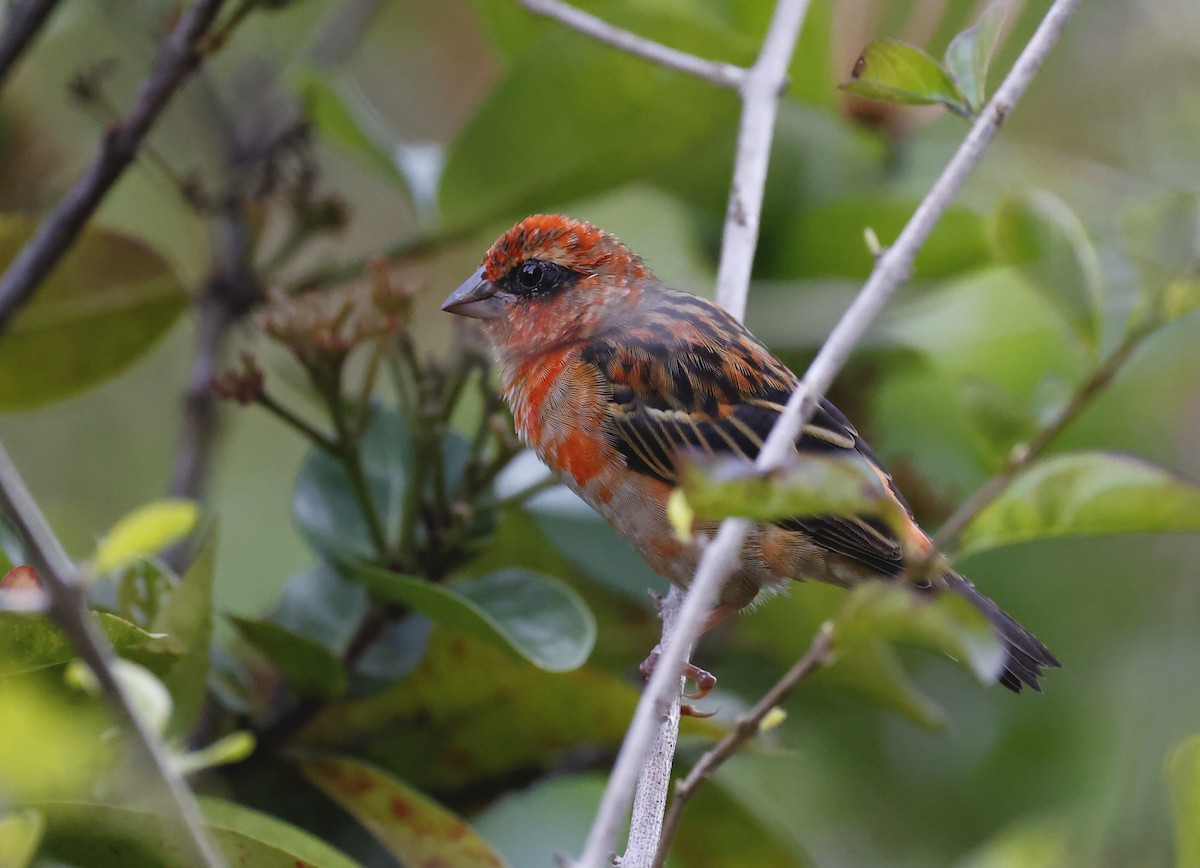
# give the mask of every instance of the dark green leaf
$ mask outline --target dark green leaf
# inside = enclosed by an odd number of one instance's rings
[[[363,698],[341,700],[322,711],[297,737],[297,745],[330,752],[354,752],[424,790],[453,791],[491,780],[507,780],[510,775],[549,768],[566,753],[585,746],[590,750],[614,748],[620,743],[638,699],[638,691],[621,677],[586,667],[565,673],[548,673],[520,661],[494,643],[440,627],[434,631],[424,658],[413,672],[383,693]],[[687,719],[684,732],[714,738],[723,731],[711,722]]]
[[[995,470],[1004,462],[1014,445],[1028,441],[1037,433],[1039,426],[1031,411],[1023,406],[995,381],[981,377],[971,377],[963,384],[962,403],[972,423],[972,431],[989,468]]]
[[[1167,759],[1166,771],[1174,818],[1177,862],[1178,868],[1200,868],[1200,736],[1192,736],[1176,748]]]
[[[302,463],[293,496],[293,514],[302,536],[319,553],[337,560],[352,558],[375,559],[377,555],[345,467],[341,462],[320,449],[314,448]],[[362,459],[373,503],[392,545],[396,544],[402,512],[404,488],[412,453],[404,421],[396,411],[375,407],[362,446]]]
[[[770,520],[800,515],[873,515],[902,526],[908,518],[878,474],[864,458],[829,455],[808,455],[801,461],[794,461],[778,471],[763,473],[756,470],[752,462],[737,458],[696,456],[683,465],[679,479],[680,487],[696,517],[707,520],[717,520],[737,515],[763,520]]]
[[[159,651],[178,656],[166,671],[158,673],[170,692],[175,703],[169,732],[178,735],[189,730],[203,706],[210,663],[210,644],[213,624],[212,599],[216,552],[216,530],[212,527],[201,541],[196,557],[179,584],[161,605],[153,624],[155,631],[167,634],[165,638],[147,644],[146,651]]]
[[[963,532],[960,545],[960,557],[1004,545],[1066,536],[1155,532],[1200,532],[1200,486],[1137,457],[1115,453],[1083,452],[1055,456],[1037,461],[1015,478],[1007,490],[980,513]]]
[[[44,818],[37,810],[21,810],[10,813],[0,818],[0,864],[8,868],[26,868],[32,861],[36,853],[44,831]]]
[[[424,794],[384,771],[363,761],[347,757],[321,757],[299,761],[298,766],[307,779],[367,828],[390,853],[407,865],[451,865],[463,868],[502,868],[505,864],[492,848],[463,820]]]
[[[114,868],[141,865],[163,868],[186,868],[194,864],[178,820],[154,812],[85,802],[50,802],[36,805],[45,813],[49,825],[42,854],[68,863],[96,868]],[[296,868],[301,865],[313,868],[354,868],[355,863],[307,832],[249,808],[214,798],[200,799],[205,822],[230,868]]]
[[[347,580],[334,567],[320,562],[310,569],[291,578],[285,585],[272,618],[276,623],[290,631],[319,642],[336,654],[342,651],[367,612],[369,603],[366,591],[361,584]]]
[[[70,251],[39,287],[34,297],[18,312],[0,339],[0,411],[12,411],[56,401],[110,379],[138,359],[165,334],[187,305],[187,297],[167,261],[133,237],[109,230],[86,227]],[[0,217],[0,271],[4,271],[38,225],[33,218],[8,215]]]
[[[831,663],[815,672],[806,682],[811,689],[825,689],[852,695],[905,717],[926,728],[939,729],[944,723],[941,708],[917,689],[904,669],[894,649],[881,638],[862,637],[861,641],[840,644]],[[826,585],[806,583],[793,589],[789,595],[768,601],[739,621],[738,646],[777,661],[781,672],[805,653],[823,622],[837,618],[846,600],[846,591]]]
[[[994,234],[997,257],[1019,267],[1023,275],[1062,315],[1087,348],[1094,353],[1098,346],[1102,326],[1101,303],[1102,280],[1097,255],[1080,221],[1067,205],[1055,195],[1044,191],[1022,197],[1008,197],[1001,204],[996,214]]]
[[[994,2],[986,8],[976,24],[956,35],[947,48],[944,58],[946,67],[958,85],[972,111],[976,113],[983,107],[986,97],[986,78],[991,59],[997,45],[1005,16],[1004,3]]]
[[[966,600],[951,594],[921,598],[910,588],[882,581],[872,581],[856,587],[848,594],[841,611],[834,622],[836,648],[882,639],[940,652],[969,666],[982,682],[993,683],[1002,671],[1006,656],[993,630],[981,613]]]
[[[967,101],[947,71],[937,60],[918,48],[895,40],[883,40],[870,43],[856,61],[850,77],[838,86],[843,90],[872,99],[901,104],[924,105],[942,103],[961,113],[970,113]]]
[[[73,644],[46,616],[0,611],[0,677],[62,664],[76,657],[77,653]],[[155,638],[154,635],[123,619],[100,611],[95,618],[115,648],[134,646]]]
[[[347,567],[376,597],[412,608],[442,625],[466,630],[493,642],[497,639],[539,668],[554,672],[568,671],[583,665],[595,642],[595,623],[590,611],[574,591],[555,579],[516,569],[503,570],[478,578],[442,585],[393,573],[365,564]]]
[[[684,75],[669,71],[556,27],[513,63],[450,148],[440,193],[441,212],[447,225],[460,226],[491,218],[555,207],[555,203],[610,189],[674,164],[682,153],[703,145],[718,130],[729,128],[735,118],[735,95]]]
[[[401,189],[407,190],[407,184],[388,148],[360,118],[365,114],[365,107],[356,107],[344,96],[347,84],[336,71],[328,70],[314,71],[310,70],[299,77],[297,88],[305,106],[307,117],[322,136],[369,168]]]
[[[345,668],[339,658],[320,642],[293,632],[271,621],[255,620],[231,616],[230,619],[244,639],[270,659],[301,694],[324,699],[334,698],[345,692],[347,685]]]

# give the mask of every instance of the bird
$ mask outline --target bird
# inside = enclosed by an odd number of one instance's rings
[[[676,535],[667,511],[683,460],[692,451],[754,460],[800,379],[738,320],[712,301],[662,285],[642,258],[612,235],[584,221],[558,215],[532,215],[516,223],[489,247],[478,269],[444,300],[442,311],[479,320],[496,361],[503,392],[519,436],[563,482],[617,529],[655,572],[685,590],[694,576],[702,545]],[[813,455],[849,456],[868,463],[908,518],[899,531],[871,516],[799,515],[754,525],[743,547],[738,568],[726,582],[704,626],[705,631],[793,580],[815,580],[847,588],[872,579],[899,579],[906,570],[906,553],[927,551],[932,545],[886,468],[848,419],[825,398],[794,443],[798,461]],[[1039,692],[1044,670],[1062,665],[1044,645],[961,574],[947,567],[943,573],[911,584],[918,594],[954,593],[970,602],[990,624],[1006,653],[999,682],[1016,693],[1026,686]],[[689,698],[703,698],[716,683],[711,674],[689,663],[684,673],[698,685]],[[717,524],[697,522],[696,534],[711,537]]]

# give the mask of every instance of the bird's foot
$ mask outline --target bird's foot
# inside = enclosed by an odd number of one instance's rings
[[[684,698],[692,700],[700,700],[705,698],[711,693],[718,680],[709,672],[689,662],[684,665],[681,675],[696,684],[696,692],[683,694]],[[644,679],[649,680],[662,654],[661,645],[657,645],[639,667]],[[701,718],[710,717],[712,713],[697,712],[691,705],[683,704],[681,708],[681,713],[690,716]]]

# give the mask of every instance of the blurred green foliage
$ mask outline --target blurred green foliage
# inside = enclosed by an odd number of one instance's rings
[[[670,285],[710,294],[736,129],[735,96],[589,41],[506,0],[400,0],[387,4],[306,0],[252,13],[183,93],[74,251],[0,339],[0,433],[70,552],[89,566],[92,596],[113,645],[166,687],[170,712],[159,733],[204,798],[204,816],[232,865],[482,863],[539,866],[579,847],[638,694],[637,666],[659,632],[643,589],[662,585],[614,533],[561,489],[540,490],[537,463],[518,449],[478,345],[436,308],[503,228],[531,211],[569,212],[619,234]],[[679,762],[687,764],[804,652],[823,620],[838,618],[839,654],[787,703],[788,718],[722,769],[689,810],[671,865],[1197,865],[1200,548],[1195,532],[1200,461],[1200,206],[1200,76],[1194,62],[1200,27],[1189,0],[1136,5],[1100,0],[1084,6],[959,201],[918,256],[913,280],[873,330],[831,395],[884,457],[927,528],[935,525],[1062,409],[1092,369],[1131,336],[1144,337],[1116,380],[962,537],[963,572],[1042,638],[1066,664],[1036,697],[983,688],[952,656],[985,680],[996,673],[996,646],[980,621],[948,600],[920,608],[896,589],[798,586],[706,636],[696,659],[720,675],[716,720],[686,722]],[[1006,17],[958,4],[814,0],[779,115],[748,325],[800,369],[873,265],[865,231],[890,244],[967,126],[950,112],[864,100],[882,93],[974,114],[1049,4],[1006,4]],[[71,650],[57,630],[31,614],[0,614],[0,864],[183,864],[177,827],[144,797],[97,698],[63,680]],[[64,5],[5,88],[0,113],[0,257],[7,260],[89,157],[112,111],[128,104],[177,3],[88,0]],[[230,236],[256,286],[315,288],[313,305],[272,298],[268,320],[236,310],[215,375],[248,351],[254,359],[221,381],[226,394],[284,410],[221,408],[202,489],[165,503],[181,409],[213,275],[230,274]],[[739,64],[752,60],[773,6],[768,0],[581,2],[582,8],[678,48]],[[24,558],[0,527],[0,576]],[[81,74],[101,96],[78,103],[66,85]],[[866,51],[857,84],[837,90]]]

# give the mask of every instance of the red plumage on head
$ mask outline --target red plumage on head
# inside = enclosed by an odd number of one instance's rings
[[[558,215],[533,215],[518,222],[494,243],[483,259],[484,275],[489,281],[496,282],[515,266],[531,259],[551,261],[588,275],[602,273],[617,275],[629,279],[646,277],[648,273],[640,257],[626,247],[614,236],[586,222]]]

